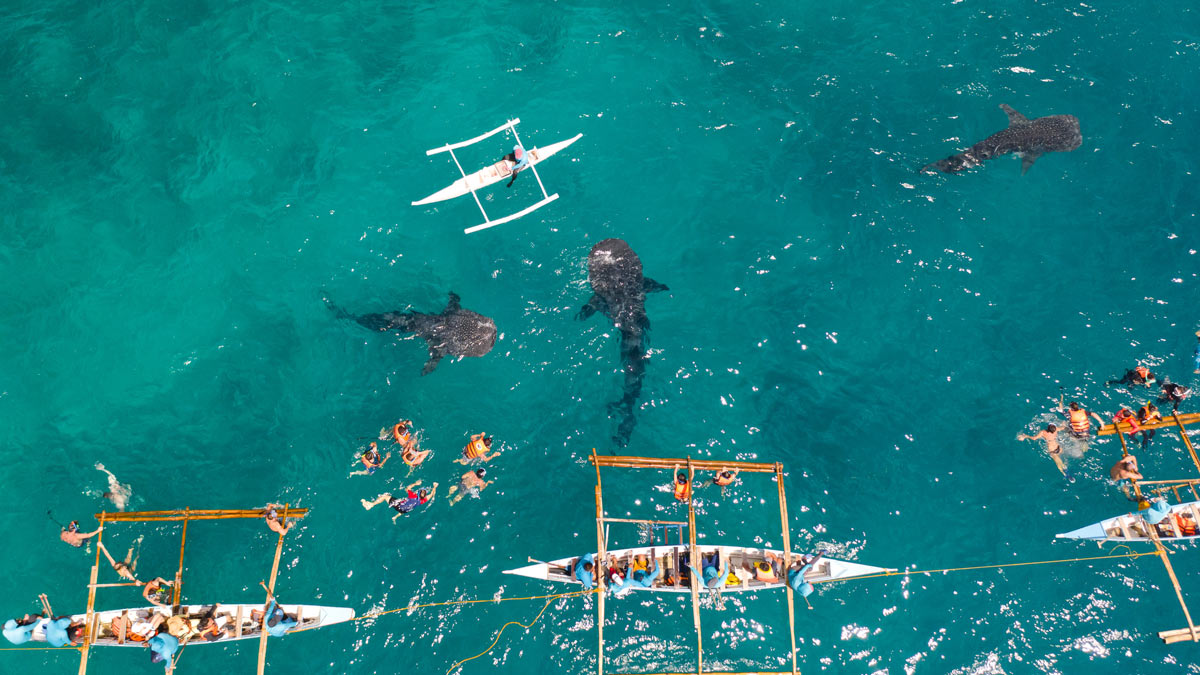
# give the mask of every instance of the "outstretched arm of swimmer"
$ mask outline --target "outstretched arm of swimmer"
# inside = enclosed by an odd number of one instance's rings
[[[99,549],[109,561],[111,566],[115,569],[117,564],[103,543],[104,542],[98,542],[97,545]]]
[[[79,539],[82,540],[90,539],[98,534],[104,529],[102,525],[95,530],[89,533],[77,535]]]

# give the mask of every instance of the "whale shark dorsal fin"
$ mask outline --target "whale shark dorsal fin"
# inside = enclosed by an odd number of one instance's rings
[[[443,312],[444,314],[459,310],[461,309],[460,302],[460,298],[455,292],[450,292],[448,302]]]
[[[1029,120],[1025,116],[1006,104],[1000,104],[1000,108],[1007,114],[1010,126],[1021,124],[1029,123]]]
[[[1023,176],[1040,156],[1042,153],[1034,151],[1027,151],[1022,156],[1022,174]]]
[[[648,277],[643,277],[643,291],[647,293],[653,292],[664,291],[670,290],[667,286]]]

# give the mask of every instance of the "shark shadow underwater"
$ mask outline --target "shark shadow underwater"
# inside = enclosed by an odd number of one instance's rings
[[[1008,115],[1009,127],[990,136],[963,152],[924,166],[922,172],[939,171],[947,173],[955,173],[978,166],[984,161],[1015,152],[1022,157],[1022,175],[1026,172],[1042,154],[1049,152],[1067,152],[1079,148],[1082,142],[1079,120],[1073,115],[1054,115],[1037,118],[1032,121],[1006,104],[1000,104],[1000,108]]]
[[[349,318],[374,331],[416,334],[427,341],[429,357],[422,371],[423,376],[434,370],[443,357],[448,355],[462,357],[477,357],[486,355],[493,347],[497,336],[496,328],[492,319],[460,306],[460,297],[451,291],[446,307],[438,314],[398,311],[357,316],[350,313],[326,300],[326,304],[334,311],[338,318]]]
[[[580,320],[587,319],[598,311],[609,318],[620,333],[619,351],[624,377],[622,399],[609,404],[610,414],[622,414],[613,440],[620,447],[625,447],[635,425],[634,406],[641,392],[643,378],[648,358],[646,336],[650,323],[645,310],[646,293],[669,290],[665,285],[643,276],[642,264],[638,256],[626,242],[620,239],[606,239],[595,245],[588,255],[588,279],[595,293],[577,315]]]

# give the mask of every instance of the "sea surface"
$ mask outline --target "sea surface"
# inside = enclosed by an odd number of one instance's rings
[[[791,2],[156,2],[10,2],[0,21],[0,427],[0,480],[5,496],[0,614],[29,612],[44,591],[58,613],[84,612],[91,554],[60,544],[56,523],[111,509],[99,461],[133,488],[131,509],[252,508],[274,500],[311,509],[286,542],[276,591],[282,600],[375,610],[462,599],[516,597],[573,590],[500,573],[527,561],[585,554],[596,545],[590,452],[783,462],[794,548],[885,567],[935,569],[1104,555],[1117,550],[1053,537],[1132,507],[1106,479],[1121,450],[1110,436],[1071,461],[1078,480],[1068,484],[1037,445],[1016,441],[1065,397],[1106,415],[1151,395],[1103,385],[1138,362],[1189,385],[1200,310],[1197,210],[1200,12],[1193,3],[937,1]],[[1199,673],[1200,646],[1161,644],[1155,633],[1186,625],[1163,565],[1151,557],[827,583],[795,611],[802,673]],[[436,607],[308,632],[270,643],[269,673],[438,674],[487,648],[504,622],[532,620],[543,601]],[[451,158],[424,150],[478,135],[516,116],[527,147],[584,136],[538,170],[557,201],[520,220],[465,236],[483,217],[468,197],[427,208],[409,205],[459,176]],[[667,292],[648,296],[650,359],[629,448],[616,449],[607,404],[622,396],[617,333],[604,317],[574,318],[589,296],[586,253],[608,236],[626,239]],[[184,600],[199,603],[260,602],[277,540],[259,521],[193,522],[186,537]],[[462,666],[461,673],[593,673],[597,658],[594,597],[556,600],[531,630],[510,625],[491,652]],[[693,670],[696,653],[689,596],[638,595],[608,602],[606,672]],[[790,668],[784,594],[707,599],[701,615],[706,669]],[[444,362],[423,378],[424,342],[368,331],[328,310],[324,298],[357,313],[442,309],[450,292],[495,321],[500,335],[490,355]],[[924,175],[918,170],[1007,126],[1002,102],[1029,116],[1076,114],[1084,137],[1077,151],[1044,155],[1024,177],[1018,159],[1004,156],[962,176]],[[725,497],[702,490],[696,518],[701,543],[782,545],[774,481],[747,474]],[[604,503],[611,517],[687,519],[666,489],[668,471],[604,471]],[[364,445],[399,418],[412,418],[431,457],[409,477],[397,456],[377,475],[348,477]],[[139,571],[171,578],[179,558],[180,526],[112,524],[103,538],[117,556],[144,534]],[[465,468],[452,463],[471,432],[493,433],[504,453],[487,467],[496,484],[451,508],[444,495]],[[252,672],[258,643],[184,649],[179,672]],[[385,507],[365,512],[358,501],[418,480],[439,485],[436,501],[393,525]],[[1197,476],[1176,434],[1164,431],[1139,458],[1149,479]],[[541,198],[532,174],[479,194],[492,218],[517,211]],[[74,651],[0,653],[0,672],[73,672]],[[141,649],[93,650],[89,673],[157,672]],[[1171,557],[1193,612],[1200,611],[1200,556],[1188,545]],[[511,151],[512,136],[502,134],[456,153],[470,171]],[[101,589],[99,609],[142,605],[135,589]],[[635,525],[612,525],[610,547],[644,542]]]

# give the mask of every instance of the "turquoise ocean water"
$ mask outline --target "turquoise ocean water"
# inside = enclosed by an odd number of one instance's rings
[[[1053,535],[1129,509],[1104,478],[1120,451],[1107,440],[1073,461],[1080,480],[1067,485],[1038,447],[1015,441],[1064,393],[1101,412],[1144,399],[1103,384],[1139,359],[1188,384],[1197,326],[1197,98],[1191,88],[1200,59],[1200,13],[1188,3],[924,2],[796,3],[62,2],[11,4],[1,21],[0,296],[0,482],[7,496],[0,605],[8,616],[31,609],[42,591],[60,612],[84,611],[89,555],[64,547],[44,512],[84,521],[106,505],[101,461],[134,489],[134,509],[247,508],[277,499],[312,509],[285,549],[277,593],[285,600],[375,609],[461,598],[511,597],[564,590],[499,573],[526,560],[581,554],[596,544],[589,451],[612,452],[607,404],[621,395],[616,333],[604,318],[573,319],[588,296],[585,255],[603,237],[624,237],[670,292],[649,296],[651,359],[629,454],[784,461],[795,545],[868,564],[933,568],[1100,555],[1095,545],[1055,541]],[[801,671],[848,673],[1200,673],[1196,645],[1162,646],[1154,633],[1185,625],[1162,565],[1148,558],[829,584],[796,609]],[[541,602],[424,610],[277,640],[268,654],[270,672],[437,673],[487,647],[502,622],[532,619]],[[517,116],[527,146],[585,135],[541,170],[558,201],[517,222],[465,236],[480,214],[466,197],[428,209],[408,205],[458,175],[450,158],[423,150],[479,134]],[[504,443],[487,493],[449,508],[444,499],[397,524],[358,503],[406,480],[397,457],[375,477],[346,477],[366,440],[402,416],[414,419],[433,455],[413,477],[447,487],[463,469],[451,462],[469,433],[486,429]],[[258,521],[189,527],[184,598],[196,602],[258,601],[276,541]],[[501,335],[489,356],[450,362],[423,378],[424,343],[371,333],[328,312],[325,296],[356,312],[441,309],[449,291],[496,322]],[[610,601],[607,662],[614,673],[691,669],[696,651],[687,596]],[[464,665],[462,673],[588,672],[597,657],[592,599],[557,602],[530,631],[511,626],[492,653]],[[789,656],[784,595],[734,596],[702,613],[707,664],[718,670],[781,669]],[[1004,127],[1003,102],[1032,117],[1067,112],[1081,119],[1083,147],[1043,157],[1025,177],[1010,156],[962,176],[921,176],[916,170]],[[704,499],[698,514],[701,542],[781,544],[773,481],[751,475],[724,500]],[[658,485],[667,473],[606,473],[605,498],[610,516],[676,518],[684,513]],[[104,535],[115,553],[145,534],[140,570],[170,577],[178,556],[179,527],[114,525]],[[182,671],[250,671],[256,644],[185,650]],[[1193,477],[1187,457],[1161,436],[1139,459],[1150,478]],[[74,653],[4,652],[0,672],[71,672]],[[484,193],[493,217],[524,208],[540,194],[531,175]],[[94,651],[90,673],[154,672],[142,650]],[[1200,560],[1188,545],[1172,559],[1194,609],[1200,608]],[[511,138],[498,137],[459,153],[465,166],[480,167],[510,150]],[[100,609],[140,604],[134,590],[102,590]],[[636,528],[613,526],[612,546],[637,545]]]

